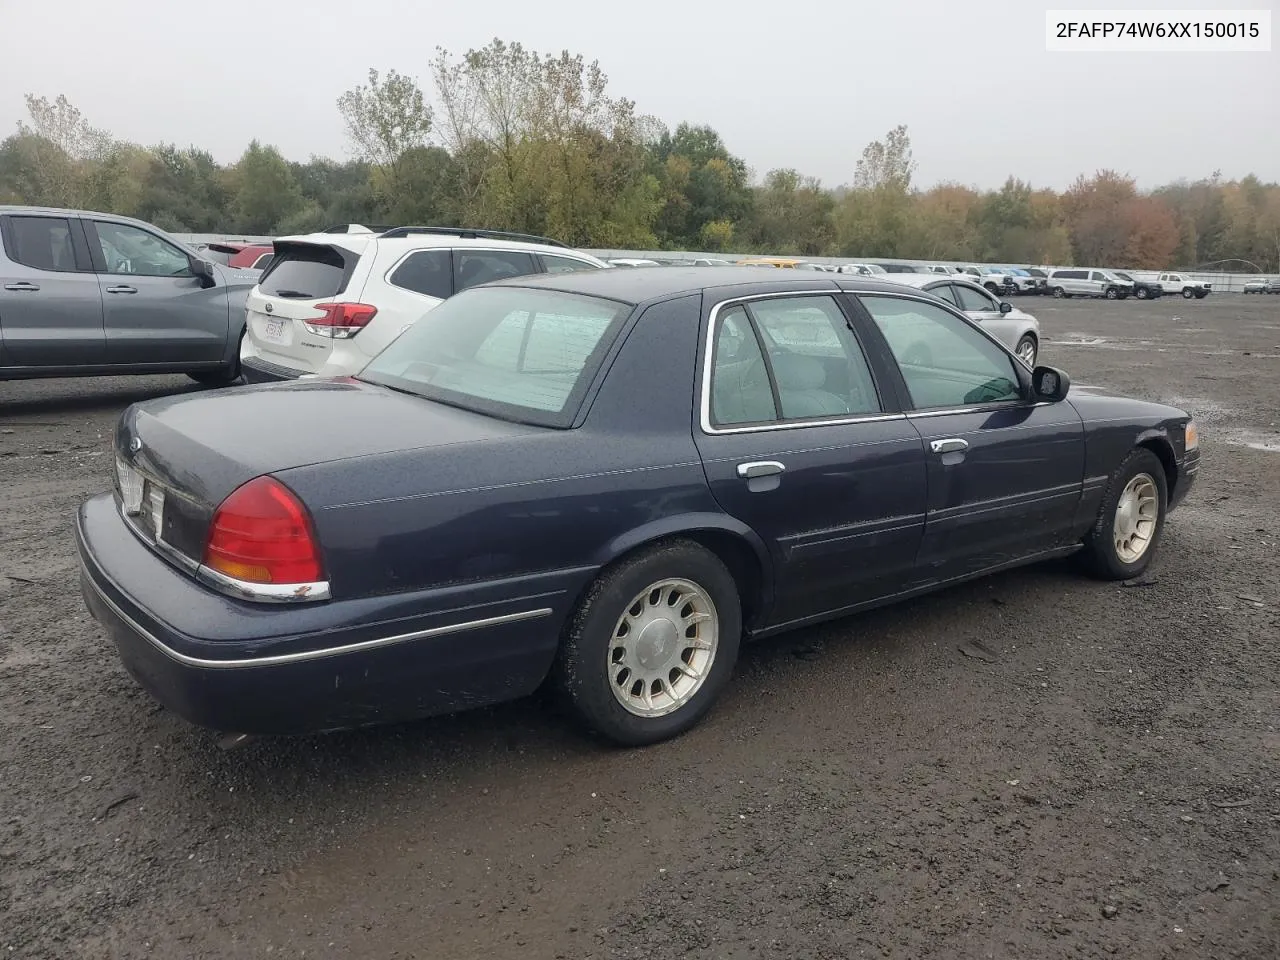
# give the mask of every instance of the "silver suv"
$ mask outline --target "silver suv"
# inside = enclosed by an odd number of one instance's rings
[[[153,226],[137,220],[107,214],[47,208],[0,206],[0,380],[39,377],[159,373],[185,373],[201,383],[226,384],[239,378],[239,343],[244,328],[246,296],[258,277],[256,272],[243,273],[212,263]]]
[[[1101,297],[1108,299],[1126,299],[1133,291],[1133,284],[1122,280],[1109,271],[1097,269],[1057,269],[1049,273],[1048,286],[1054,297],[1060,298],[1076,296]]]

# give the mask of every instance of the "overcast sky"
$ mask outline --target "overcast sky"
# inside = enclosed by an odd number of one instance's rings
[[[93,124],[127,140],[201,145],[222,161],[234,160],[252,137],[276,145],[287,157],[348,156],[335,99],[376,67],[415,75],[431,95],[428,62],[437,44],[458,54],[498,37],[543,52],[567,50],[600,60],[613,92],[673,127],[681,121],[711,124],[760,177],[773,167],[794,167],[831,185],[849,181],[862,148],[900,122],[910,129],[921,186],[949,180],[991,188],[1012,173],[1038,186],[1065,187],[1078,173],[1113,167],[1149,186],[1220,171],[1230,179],[1253,171],[1265,180],[1280,180],[1280,52],[1212,54],[1047,53],[1043,10],[1073,5],[1010,0],[845,0],[841,2],[670,0],[607,2],[500,0],[228,0],[188,3],[175,0],[0,0],[5,49],[0,61],[0,137],[25,117],[23,94],[66,95]],[[1276,8],[1277,0],[1165,2],[1129,7]]]

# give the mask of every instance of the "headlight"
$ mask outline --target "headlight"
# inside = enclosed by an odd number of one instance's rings
[[[1184,447],[1186,451],[1190,451],[1198,449],[1198,430],[1197,426],[1193,420],[1189,420],[1184,427]]]

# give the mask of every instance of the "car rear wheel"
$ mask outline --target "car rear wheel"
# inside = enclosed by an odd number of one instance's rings
[[[1060,286],[1055,286],[1052,291],[1053,296],[1056,298],[1066,298],[1066,292],[1064,288]]]
[[[1139,287],[1135,294],[1137,299],[1144,300],[1148,299],[1149,294],[1146,288]]]
[[[566,628],[554,671],[554,681],[579,719],[595,733],[620,745],[635,746],[659,742],[687,731],[705,715],[728,682],[737,659],[741,637],[741,600],[733,576],[715,554],[689,541],[672,540],[644,550],[607,569],[588,590]]]
[[[1105,297],[1110,300],[1114,300],[1118,298],[1119,292],[1116,288],[1112,287],[1113,288],[1107,288],[1105,292]]]
[[[993,294],[999,294],[999,289],[996,284],[989,282],[983,285],[986,290]]]
[[[1144,572],[1155,556],[1163,529],[1168,499],[1167,479],[1161,461],[1151,450],[1139,447],[1132,450],[1110,479],[1094,526],[1085,539],[1084,561],[1093,574],[1103,579],[1122,580],[1133,578]]]
[[[1190,288],[1183,288],[1182,294],[1185,299],[1192,299],[1195,295],[1194,291]]]

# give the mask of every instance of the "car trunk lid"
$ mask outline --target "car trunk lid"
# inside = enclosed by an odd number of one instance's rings
[[[116,497],[129,523],[144,541],[182,566],[194,567],[201,559],[213,512],[230,493],[253,478],[307,465],[412,449],[432,450],[454,445],[542,432],[545,428],[516,424],[349,379],[333,380],[316,379],[175,397],[133,405],[123,414],[115,437]]]

